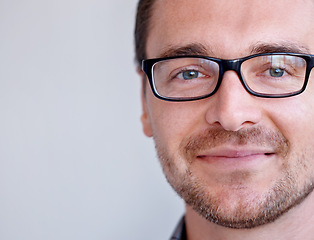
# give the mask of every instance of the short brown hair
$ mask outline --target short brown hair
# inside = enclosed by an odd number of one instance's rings
[[[136,60],[139,65],[140,65],[142,60],[147,58],[146,57],[146,44],[148,33],[148,29],[149,27],[152,10],[155,0],[139,0],[137,10],[136,20],[135,31],[135,46]]]

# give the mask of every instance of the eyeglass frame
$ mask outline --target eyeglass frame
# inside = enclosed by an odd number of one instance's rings
[[[268,98],[284,98],[293,96],[301,94],[306,88],[309,78],[311,71],[314,66],[314,55],[308,54],[295,53],[285,52],[273,52],[271,53],[262,53],[250,55],[242,58],[233,59],[229,60],[200,55],[185,55],[173,56],[161,58],[154,58],[150,59],[142,60],[142,68],[143,72],[147,75],[153,94],[158,98],[163,100],[177,102],[189,101],[193,101],[208,98],[213,95],[217,92],[222,82],[224,73],[227,71],[235,71],[241,83],[246,91],[252,95],[257,97]],[[219,74],[216,86],[214,90],[208,94],[196,97],[183,98],[175,97],[166,97],[159,94],[155,87],[153,76],[153,68],[156,63],[167,60],[176,59],[180,58],[197,58],[209,60],[214,62],[218,64],[219,68]],[[304,82],[302,88],[298,91],[292,93],[286,94],[267,94],[259,93],[252,91],[244,80],[241,73],[241,66],[245,61],[256,57],[263,56],[271,56],[273,55],[283,55],[300,57],[306,61],[306,70],[304,78]]]

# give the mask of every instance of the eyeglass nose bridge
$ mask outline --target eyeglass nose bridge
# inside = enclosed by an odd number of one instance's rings
[[[233,60],[221,60],[220,65],[222,73],[222,74],[227,71],[234,71],[238,73],[236,74],[240,74],[240,67],[242,62],[241,59],[235,59]]]
[[[221,84],[223,79],[223,75],[228,71],[235,71],[241,83],[247,92],[254,95],[251,90],[247,85],[243,79],[242,77],[241,70],[241,65],[243,61],[243,59],[235,59],[231,60],[221,60],[219,63],[220,70],[218,82],[216,88],[214,92],[217,92]]]

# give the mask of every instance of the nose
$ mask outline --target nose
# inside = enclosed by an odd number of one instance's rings
[[[208,109],[206,113],[206,120],[209,124],[214,125],[219,125],[226,130],[231,131],[237,131],[243,128],[249,127],[254,125],[260,122],[262,117],[262,113],[260,99],[248,93],[243,86],[236,72],[232,71],[225,72],[219,89],[211,98],[212,103]]]

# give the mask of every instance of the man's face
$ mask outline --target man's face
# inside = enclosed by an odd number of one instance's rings
[[[309,83],[305,92],[295,97],[276,99],[259,98],[251,95],[244,89],[235,72],[229,71],[224,74],[222,83],[217,93],[206,99],[189,102],[168,102],[155,98],[147,87],[146,94],[143,98],[143,109],[142,122],[146,135],[154,137],[156,147],[165,175],[172,186],[194,210],[210,220],[224,226],[236,228],[249,228],[273,221],[300,202],[313,190],[314,174],[314,123],[314,76],[310,76]],[[261,52],[289,50],[293,51],[314,53],[314,30],[313,25],[314,1],[272,0],[261,1],[255,0],[230,1],[224,0],[157,0],[155,4],[147,41],[147,58],[153,58],[176,54],[178,49],[188,49],[192,46],[202,45],[204,54],[213,57],[225,59],[234,59]]]

